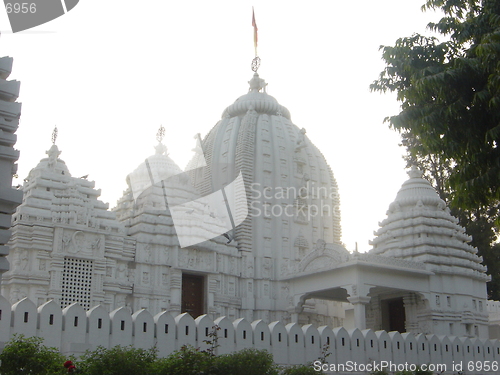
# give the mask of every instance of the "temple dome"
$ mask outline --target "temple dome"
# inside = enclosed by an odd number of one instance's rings
[[[188,247],[179,239],[187,237],[203,248],[221,251],[228,248],[234,248],[237,242],[226,244],[227,238],[220,236],[227,231],[222,222],[215,220],[209,222],[195,219],[200,215],[193,214],[194,208],[187,213],[183,208],[175,210],[176,206],[190,201],[195,208],[201,211],[204,209],[209,210],[202,202],[192,202],[198,197],[198,193],[189,183],[188,175],[168,156],[166,147],[160,140],[156,148],[156,153],[149,157],[126,177],[128,187],[113,209],[118,220],[125,225],[128,235],[134,236],[139,242],[156,243],[162,246],[175,246]],[[182,211],[175,221],[171,210]]]
[[[58,148],[54,143],[49,150],[45,152],[49,157],[41,159],[37,166],[32,170],[32,173],[36,173],[36,171],[45,171],[49,170],[62,175],[71,176],[71,175],[65,163],[59,156],[61,153]]]
[[[472,239],[465,233],[465,229],[458,224],[458,219],[452,216],[445,203],[428,181],[422,178],[422,172],[413,167],[409,174],[410,178],[402,186],[398,193],[394,202],[390,204],[386,219],[380,223],[380,228],[376,231],[374,240],[369,243],[374,246],[370,253],[374,254],[426,263],[429,270],[438,273],[460,274],[487,281],[486,268],[482,263],[482,258],[476,255],[478,250],[467,243]]]
[[[297,241],[311,244],[310,249],[318,240],[340,244],[341,233],[338,188],[332,172],[323,155],[306,136],[306,130],[292,123],[290,112],[273,97],[267,94],[265,81],[255,73],[249,83],[249,91],[224,110],[221,119],[202,140],[202,149],[207,163],[206,172],[196,185],[202,194],[209,194],[217,187],[229,185],[241,172],[245,185],[249,214],[243,223],[236,228],[235,235],[241,250],[251,251],[264,257],[286,258],[298,262],[305,254],[298,251],[294,245]],[[301,230],[304,238],[297,239]],[[274,210],[266,215],[265,209]],[[283,272],[289,266],[282,265]]]

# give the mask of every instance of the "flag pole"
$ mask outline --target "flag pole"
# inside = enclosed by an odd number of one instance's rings
[[[256,74],[258,72],[257,71],[260,66],[260,59],[258,56],[257,50],[258,40],[258,30],[255,18],[254,8],[252,6],[252,24],[254,31],[254,48],[255,56],[253,60],[251,65],[252,69]]]
[[[252,6],[252,25],[254,29],[254,43],[255,57],[259,56],[258,55],[257,51],[258,37],[258,30],[255,18],[254,8]]]

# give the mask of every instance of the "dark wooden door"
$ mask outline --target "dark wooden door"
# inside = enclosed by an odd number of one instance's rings
[[[390,331],[397,331],[401,333],[406,332],[405,323],[405,309],[404,305],[403,298],[399,298],[389,301],[388,300],[389,319]]]
[[[204,279],[202,276],[183,274],[182,279],[182,304],[181,309],[182,309],[181,313],[187,312],[194,318],[195,318],[204,313]]]

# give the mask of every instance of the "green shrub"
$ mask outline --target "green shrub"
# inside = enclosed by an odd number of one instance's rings
[[[322,374],[315,371],[311,365],[301,365],[286,367],[280,367],[274,364],[272,355],[264,350],[246,349],[230,354],[215,356],[213,351],[217,346],[216,339],[209,349],[202,351],[190,346],[185,346],[167,357],[158,359],[156,349],[145,350],[128,347],[118,346],[108,349],[100,347],[93,351],[88,351],[81,357],[79,362],[75,363],[79,373],[87,375],[231,375],[313,375]],[[41,375],[55,375],[68,373],[63,364],[67,359],[54,348],[48,348],[42,345],[43,339],[35,337],[27,338],[20,336],[14,336],[0,355],[1,364],[0,371],[1,375],[16,375],[20,374]]]
[[[0,355],[1,364],[0,367],[0,373],[3,375],[16,375],[20,374],[45,375],[64,374],[66,371],[63,366],[66,359],[56,348],[49,348],[43,345],[43,339],[38,337],[31,337],[27,338],[22,335],[14,335],[14,337],[8,342]]]
[[[214,361],[215,363],[214,369],[217,375],[278,375],[278,367],[274,364],[272,355],[265,350],[247,349],[243,349],[243,350],[233,353],[216,357]]]
[[[185,346],[180,350],[173,353],[166,358],[160,359],[157,362],[154,370],[156,375],[258,375],[279,375],[278,368],[274,365],[272,355],[264,350],[246,349],[226,355],[214,356],[208,351],[200,351],[190,346]],[[293,375],[300,375],[298,372]]]
[[[154,369],[154,373],[158,375],[183,375],[216,374],[213,372],[214,358],[209,353],[200,351],[191,346],[183,346],[180,350],[176,351],[168,356],[168,357],[157,360]]]
[[[101,346],[93,351],[88,351],[81,357],[81,361],[76,364],[77,369],[86,375],[146,375],[153,374],[153,369],[157,358],[156,349],[151,349],[147,350],[128,347],[118,346],[108,349]]]

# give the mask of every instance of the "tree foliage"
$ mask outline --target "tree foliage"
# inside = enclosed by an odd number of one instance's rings
[[[397,93],[397,98],[401,103],[401,112],[386,119],[393,128],[409,135],[421,146],[410,150],[414,157],[426,157],[431,155],[447,161],[449,173],[445,182],[451,187],[450,198],[455,206],[472,209],[498,202],[500,181],[500,0],[428,0],[422,9],[435,9],[443,11],[444,15],[439,22],[429,24],[430,29],[442,35],[446,40],[441,42],[436,37],[428,37],[417,34],[397,40],[395,45],[381,47],[386,66],[376,81],[370,86],[371,90],[381,92],[392,91]]]

